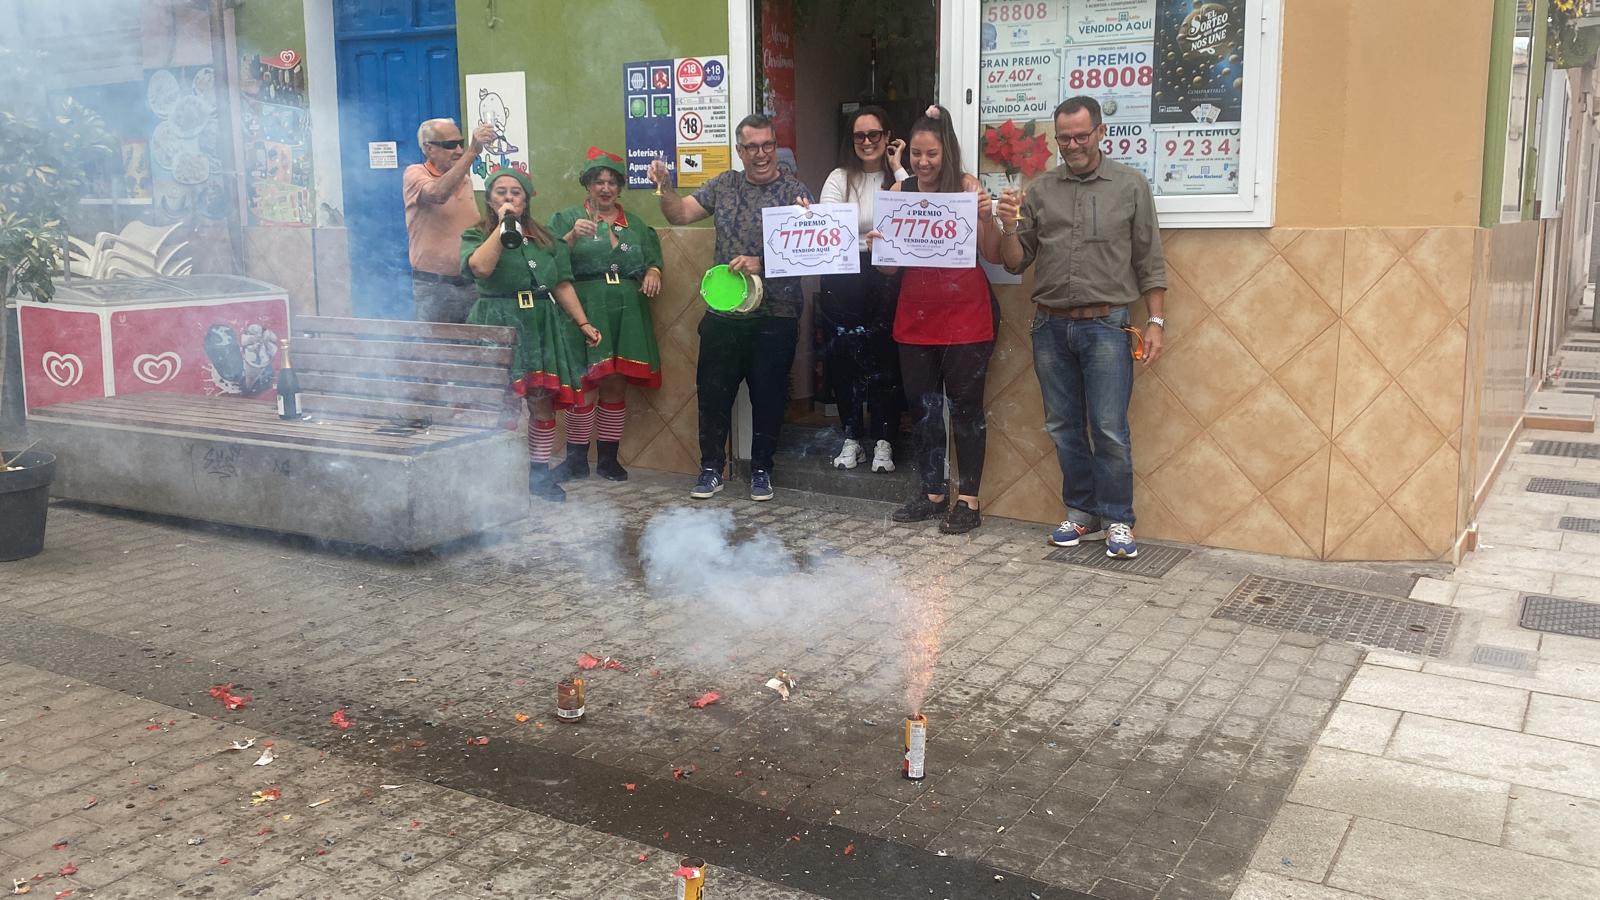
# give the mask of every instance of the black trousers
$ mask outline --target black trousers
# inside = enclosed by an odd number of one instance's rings
[[[722,472],[726,466],[733,405],[741,382],[748,384],[752,410],[753,435],[750,467],[770,471],[784,415],[798,332],[798,319],[769,316],[726,316],[707,313],[698,326],[700,341],[696,379],[698,400],[701,467]]]
[[[895,440],[902,405],[898,351],[892,337],[892,325],[899,280],[874,269],[867,254],[863,254],[861,273],[823,276],[819,304],[824,326],[824,363],[827,382],[836,402],[846,437],[867,443]],[[869,430],[866,413],[871,417]]]
[[[900,344],[899,353],[906,400],[915,418],[914,430],[916,461],[925,494],[943,495],[948,492],[945,471],[947,438],[943,414],[948,405],[959,472],[958,494],[976,496],[979,492],[986,451],[986,418],[984,399],[987,370],[994,346],[993,340],[979,343],[937,346]]]

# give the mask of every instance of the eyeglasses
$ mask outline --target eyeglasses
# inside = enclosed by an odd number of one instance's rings
[[[461,139],[441,141],[431,140],[425,143],[435,147],[449,150],[460,149],[465,145],[465,141]]]
[[[1087,133],[1077,134],[1071,134],[1059,133],[1056,135],[1058,143],[1063,146],[1078,145],[1088,145],[1094,142],[1095,135],[1098,130],[1099,126]]]
[[[859,131],[853,132],[851,136],[855,144],[866,144],[875,143],[882,139],[886,133],[884,130],[870,130],[868,131]]]
[[[740,150],[752,155],[767,154],[775,152],[778,146],[776,142],[771,141],[758,144],[753,143],[749,144],[737,144]]]

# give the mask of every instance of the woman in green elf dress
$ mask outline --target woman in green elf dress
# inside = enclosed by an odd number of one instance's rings
[[[583,385],[598,395],[598,405],[576,404],[565,412],[567,460],[557,471],[557,480],[588,476],[588,441],[598,430],[596,472],[613,481],[627,480],[628,473],[617,461],[626,416],[625,397],[628,383],[653,390],[661,385],[660,360],[649,303],[661,289],[662,251],[655,229],[628,216],[618,201],[627,180],[621,157],[591,146],[582,165],[579,180],[589,194],[585,203],[555,213],[549,229],[571,249],[574,288],[589,319],[599,325],[605,339],[588,349]]]
[[[479,225],[462,233],[462,269],[476,280],[478,298],[467,317],[468,324],[511,326],[517,333],[512,389],[526,400],[529,412],[528,445],[530,460],[528,486],[531,495],[553,501],[565,500],[565,492],[556,484],[549,464],[556,428],[554,409],[585,405],[582,383],[585,346],[596,347],[602,340],[601,332],[588,320],[573,287],[568,247],[531,219],[528,208],[534,190],[527,176],[515,170],[503,169],[491,174],[485,184],[485,215]],[[505,248],[500,237],[501,224],[508,216],[518,224],[524,239],[518,248]]]

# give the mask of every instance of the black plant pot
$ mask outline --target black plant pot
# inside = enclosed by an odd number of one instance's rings
[[[55,475],[56,459],[52,454],[32,450],[13,460],[0,451],[0,457],[21,469],[0,470],[0,562],[23,559],[37,555],[42,551],[48,510],[49,487]]]

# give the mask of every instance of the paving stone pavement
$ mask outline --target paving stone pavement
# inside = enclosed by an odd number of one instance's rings
[[[44,555],[0,567],[0,630],[24,637],[0,648],[24,685],[78,685],[61,693],[8,697],[0,783],[0,871],[27,871],[57,838],[108,829],[117,803],[80,808],[86,782],[104,797],[127,794],[98,764],[124,753],[196,779],[172,820],[211,817],[247,866],[218,868],[212,857],[152,836],[180,832],[166,821],[118,820],[111,841],[132,834],[121,878],[256,887],[287,860],[299,879],[332,879],[348,897],[401,889],[363,876],[416,875],[397,896],[481,895],[506,867],[529,864],[513,837],[435,834],[432,849],[339,872],[296,858],[307,844],[291,823],[255,853],[249,828],[264,812],[235,810],[259,779],[211,776],[222,740],[264,734],[327,754],[316,766],[286,760],[272,775],[306,797],[335,784],[366,803],[342,832],[375,855],[396,850],[394,807],[474,806],[476,819],[515,818],[521,836],[551,830],[627,851],[652,842],[604,805],[580,815],[547,798],[498,790],[500,769],[408,751],[405,734],[476,734],[556,768],[570,761],[584,780],[670,791],[689,835],[704,804],[754,823],[861,843],[885,859],[907,849],[877,882],[831,882],[778,852],[740,850],[737,839],[697,849],[678,836],[655,843],[722,863],[754,898],[809,886],[825,896],[895,896],[892,876],[958,860],[961,878],[1000,879],[980,896],[1220,898],[1233,894],[1364,652],[1353,645],[1211,618],[1222,597],[1255,572],[1404,597],[1421,568],[1304,563],[1200,548],[1159,581],[1052,563],[1039,527],[993,519],[967,538],[888,523],[882,507],[781,494],[778,503],[756,504],[726,495],[700,508],[729,511],[735,545],[700,570],[733,575],[754,557],[762,574],[684,598],[647,583],[638,565],[641,530],[658,512],[687,505],[681,480],[640,473],[629,484],[580,483],[564,508],[541,506],[524,526],[424,557],[381,557],[303,541],[56,504]],[[924,710],[930,718],[929,778],[911,783],[898,775],[904,690],[907,606],[875,594],[883,584],[902,585],[943,614],[943,637]],[[579,727],[561,727],[551,715],[554,686],[583,652],[619,658],[625,669],[588,672],[588,717]],[[364,764],[412,777],[405,789],[360,797]],[[227,714],[204,690],[227,680],[256,699],[246,710]],[[780,668],[799,682],[789,702],[761,686]],[[588,853],[554,844],[529,850],[534,861]],[[639,885],[626,868],[601,867],[610,884]],[[327,720],[344,708],[357,727],[339,733]],[[702,710],[687,703],[710,689],[723,698]],[[141,691],[185,713],[155,713]],[[31,723],[46,702],[54,729]]]
[[[1347,900],[1351,898],[1485,900],[1509,897],[1550,900],[1600,896],[1600,640],[1529,631],[1519,625],[1522,595],[1535,592],[1600,603],[1600,535],[1559,530],[1561,516],[1600,517],[1600,501],[1526,492],[1528,479],[1541,476],[1600,481],[1600,461],[1534,455],[1528,450],[1536,439],[1597,443],[1594,435],[1533,431],[1524,434],[1479,517],[1480,547],[1447,577],[1419,579],[1411,597],[1460,609],[1467,619],[1451,653],[1439,660],[1379,651],[1365,657],[1262,842],[1236,896],[1242,900]]]
[[[291,740],[264,738],[261,732],[11,662],[1,666],[0,735],[0,874],[29,887],[32,896],[116,898],[199,897],[328,898],[609,897],[637,900],[669,894],[679,857],[643,844],[363,765]],[[713,866],[707,876],[717,895],[756,900],[796,900],[813,896]],[[269,745],[276,757],[264,765],[255,765]],[[235,743],[254,743],[247,750],[230,750]]]

